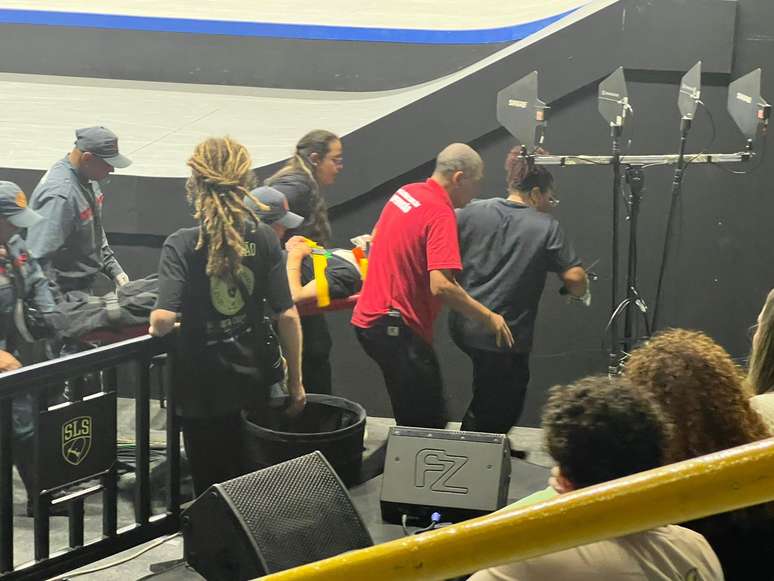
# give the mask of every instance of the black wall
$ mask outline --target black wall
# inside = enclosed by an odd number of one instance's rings
[[[214,35],[201,35],[167,32],[8,24],[0,23],[1,72],[162,82],[341,91],[380,91],[415,85],[456,71],[498,50],[508,44],[426,45],[399,43],[308,40]]]
[[[695,165],[688,170],[677,215],[676,232],[667,272],[661,318],[663,325],[703,329],[741,360],[750,348],[748,330],[774,280],[771,218],[774,214],[774,199],[769,185],[774,177],[774,158],[768,156],[746,165],[725,166],[736,171],[753,170],[749,175],[731,175],[715,166]],[[550,280],[544,293],[532,362],[532,380],[527,408],[521,423],[536,426],[548,386],[606,370],[607,348],[602,346],[604,328],[609,315],[611,250],[611,169],[607,166],[554,169],[561,203],[556,214],[586,262],[600,259],[591,308],[569,305],[557,294],[558,282]],[[713,114],[716,132],[713,144],[710,118],[700,110],[690,136],[690,151],[734,152],[743,149],[744,140],[726,113],[727,83],[757,67],[764,67],[763,96],[774,97],[774,4],[764,0],[741,0],[737,13],[732,74],[705,74],[702,99]],[[676,153],[679,139],[679,113],[675,104],[680,73],[654,70],[627,70],[629,93],[635,114],[626,133],[632,141],[628,153]],[[608,154],[610,147],[608,131],[597,111],[596,81],[551,105],[548,145],[554,153]],[[653,302],[673,175],[671,167],[648,167],[639,231],[639,290],[649,304]],[[364,358],[342,313],[330,317],[335,339],[335,373],[338,392],[364,402],[372,414],[389,415],[389,406],[376,366]],[[351,234],[369,231],[386,199],[400,183],[423,179],[431,172],[431,164],[426,164],[333,211],[333,227],[342,245]],[[470,396],[470,364],[450,341],[444,316],[436,325],[436,344],[443,367],[452,414],[459,419]],[[491,195],[503,194],[503,161],[514,140],[502,130],[494,130],[473,142],[484,158],[487,169],[484,191]],[[702,28],[701,13],[696,11],[694,27]],[[626,225],[622,222],[622,238],[628,236]]]
[[[744,141],[725,112],[726,90],[729,81],[757,67],[764,67],[763,95],[774,100],[774,4],[767,0],[660,0],[648,3],[631,0],[612,5],[585,21],[576,23],[453,85],[345,137],[347,169],[329,196],[336,243],[345,245],[351,236],[370,231],[387,197],[400,185],[429,176],[433,154],[450,141],[470,141],[483,155],[487,169],[484,190],[488,196],[503,194],[503,159],[513,140],[495,124],[495,93],[534,68],[541,72],[541,95],[551,106],[547,145],[554,153],[609,153],[609,134],[596,108],[596,83],[616,66],[624,64],[635,114],[628,126],[629,154],[677,152],[679,120],[676,104],[678,78],[700,57],[705,63],[703,100],[713,115],[717,133],[710,147],[711,125],[704,111],[699,111],[690,138],[690,150],[739,151]],[[774,236],[769,224],[774,208],[770,187],[774,165],[771,155],[750,175],[733,176],[716,167],[696,166],[689,168],[678,214],[676,235],[666,280],[662,317],[665,324],[703,329],[722,343],[734,356],[743,357],[748,349],[748,331],[774,278],[771,267]],[[550,280],[543,298],[532,362],[532,384],[523,424],[536,425],[547,387],[606,369],[606,350],[601,344],[609,311],[610,293],[611,171],[608,166],[555,169],[561,205],[555,212],[585,261],[600,259],[591,308],[567,304],[557,295],[557,282]],[[154,271],[163,234],[190,222],[180,180],[114,176],[105,221],[118,255],[133,277]],[[378,370],[362,353],[348,324],[348,313],[330,314],[334,338],[334,371],[337,393],[364,403],[371,415],[391,415]],[[647,169],[639,238],[640,294],[652,304],[668,206],[672,168],[656,167]],[[459,419],[470,396],[470,368],[467,359],[450,343],[443,316],[436,326],[436,344],[443,367],[452,415]],[[3,171],[4,179],[14,179],[30,192],[41,172]],[[732,169],[754,169],[758,161]],[[271,168],[262,168],[258,173],[265,178]]]

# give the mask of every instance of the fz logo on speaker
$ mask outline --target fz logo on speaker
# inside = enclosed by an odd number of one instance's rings
[[[81,416],[70,420],[62,425],[62,453],[65,461],[73,465],[78,465],[84,461],[90,451],[92,439],[92,418],[87,416]]]
[[[445,450],[437,449],[422,449],[416,454],[415,469],[415,487],[420,488],[429,487],[432,492],[459,494],[465,494],[469,493],[469,488],[464,486],[456,486],[450,483],[452,479],[467,462],[468,457],[448,454]]]

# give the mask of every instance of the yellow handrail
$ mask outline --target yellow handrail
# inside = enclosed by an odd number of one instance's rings
[[[670,523],[681,522],[764,502],[774,499],[774,438],[656,469],[577,491],[526,508],[489,515],[437,530],[348,553],[264,577],[265,581],[429,581],[446,579],[500,564],[529,558]]]

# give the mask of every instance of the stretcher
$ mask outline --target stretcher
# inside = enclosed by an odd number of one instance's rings
[[[124,327],[120,329],[99,329],[91,332],[85,335],[81,338],[83,342],[88,343],[103,345],[141,336],[148,332],[148,324],[141,324]],[[318,307],[316,300],[305,301],[297,305],[300,316],[309,316],[333,311],[350,310],[354,307],[359,297],[359,293],[343,299],[332,299],[327,307]]]

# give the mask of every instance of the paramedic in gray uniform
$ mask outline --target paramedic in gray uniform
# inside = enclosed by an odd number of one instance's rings
[[[34,338],[28,325],[31,308],[42,316],[52,312],[55,307],[53,298],[45,277],[38,264],[28,256],[26,245],[19,232],[40,222],[42,217],[27,207],[27,200],[20,187],[12,182],[0,181],[0,373],[14,370],[29,362],[24,360],[20,353],[25,342],[31,342]],[[36,475],[32,461],[34,454],[34,407],[31,395],[27,394],[12,399],[13,459],[28,495],[27,514],[31,517],[33,504],[30,498],[37,488]]]
[[[98,273],[102,272],[119,287],[129,281],[108,243],[102,224],[103,195],[99,183],[115,170],[128,167],[132,161],[119,153],[117,135],[103,127],[90,127],[76,130],[75,147],[66,157],[55,163],[43,177],[31,195],[30,208],[45,218],[28,229],[27,244],[31,255],[38,260],[49,278],[57,301],[63,300],[70,291],[92,292]]]

